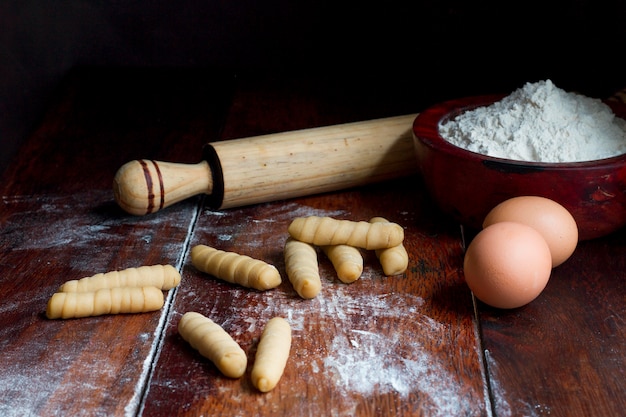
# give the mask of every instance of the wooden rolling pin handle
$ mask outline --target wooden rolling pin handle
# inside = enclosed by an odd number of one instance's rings
[[[165,162],[150,160],[133,160],[120,167],[113,180],[113,190],[115,199],[120,207],[132,215],[144,215],[152,213],[195,195],[204,193],[211,194],[213,190],[213,178],[210,166],[206,160],[196,164],[188,164]]]
[[[191,196],[203,193],[208,195],[208,204],[213,208],[230,208],[339,190],[414,174],[418,171],[414,150],[411,126],[416,114],[315,128],[209,143],[203,149],[203,162],[193,165],[143,160],[132,161],[122,166],[115,176],[113,186],[116,201],[123,209],[132,214],[142,215],[152,213]]]

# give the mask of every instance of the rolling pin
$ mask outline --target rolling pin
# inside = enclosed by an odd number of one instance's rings
[[[412,124],[417,114],[400,116],[321,127],[208,143],[203,148],[203,160],[196,164],[187,164],[149,160],[133,160],[120,167],[113,180],[113,194],[118,205],[130,214],[143,215],[152,213],[195,195],[206,194],[210,208],[222,209],[249,205],[339,190],[410,175],[418,172],[412,136]]]

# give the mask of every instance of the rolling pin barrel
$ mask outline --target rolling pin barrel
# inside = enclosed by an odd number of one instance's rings
[[[214,208],[230,208],[339,190],[414,174],[417,170],[411,128],[416,115],[408,115],[315,128],[209,143],[204,148],[204,160],[197,164],[183,164],[145,160],[131,161],[121,167],[116,174],[113,183],[114,196],[120,207],[132,214],[141,215],[152,213],[197,194],[209,194],[209,204]]]

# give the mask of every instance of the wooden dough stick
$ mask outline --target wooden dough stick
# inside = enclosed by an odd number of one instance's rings
[[[140,313],[159,310],[164,305],[164,297],[162,291],[156,287],[117,287],[100,289],[93,292],[56,292],[49,300],[47,305],[46,314],[49,319],[63,319],[125,313]]]
[[[311,245],[307,243],[298,241],[288,237],[284,246],[284,254],[286,273],[295,290],[301,298],[310,299],[316,297],[321,289],[321,279],[319,273],[317,254],[315,248]]]
[[[320,246],[335,245],[343,244],[366,249],[382,249],[392,247],[402,243],[404,236],[404,229],[397,224],[389,222],[372,223],[363,221],[340,220],[329,217],[308,216],[293,219],[288,228],[288,233],[295,239]]]
[[[274,266],[257,259],[252,258],[248,256],[220,250],[204,245],[198,245],[192,248],[191,255],[192,264],[199,270],[231,283],[263,291],[277,287],[282,282],[279,272]]]
[[[198,350],[200,354],[213,362],[223,375],[232,378],[238,378],[243,375],[247,367],[247,356],[236,341],[219,325],[214,322],[210,319],[197,312],[186,312],[180,320],[178,326],[178,330],[181,337],[189,343],[194,349]]]
[[[332,191],[412,175],[418,172],[411,129],[416,114],[407,115],[278,133],[246,138],[213,142],[204,146],[203,161],[196,164],[186,164],[145,159],[130,161],[119,168],[113,180],[113,194],[120,207],[131,214],[142,215],[152,213],[197,194],[208,194],[207,203],[214,208],[230,208]]]
[[[400,244],[391,248],[375,250],[375,253],[381,264],[384,273],[388,276],[398,275],[405,272],[408,266],[408,254],[406,249],[403,244]],[[385,223],[389,221],[382,217],[375,217],[369,220],[372,223]]]
[[[291,346],[291,328],[288,322],[284,319],[280,317],[273,317],[266,325],[261,336],[258,346],[254,364],[251,373],[251,377],[253,385],[262,392],[267,392],[275,388],[283,374],[288,359]]]
[[[181,278],[180,273],[172,265],[152,265],[150,266],[143,266],[136,268],[130,268],[118,271],[112,271],[82,278],[78,280],[71,280],[66,282],[59,288],[58,292],[92,292],[102,288],[127,287],[139,287],[154,286],[164,290],[168,290],[179,285]]]
[[[363,258],[358,248],[347,245],[330,245],[320,247],[330,260],[336,270],[337,276],[343,283],[351,283],[357,280],[361,276],[363,269]]]

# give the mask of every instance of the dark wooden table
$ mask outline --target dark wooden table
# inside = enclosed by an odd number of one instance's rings
[[[418,176],[332,193],[221,211],[209,209],[200,195],[151,215],[139,217],[126,214],[115,204],[110,186],[114,173],[124,162],[140,158],[196,163],[205,142],[419,112],[425,105],[400,94],[349,92],[327,79],[234,76],[222,71],[85,69],[70,74],[40,124],[1,177],[0,244],[0,416],[252,416],[386,416],[619,416],[626,410],[626,229],[593,241],[582,242],[568,262],[555,269],[545,292],[528,306],[510,311],[494,310],[474,300],[463,279],[462,259],[470,232],[441,214],[429,199]],[[372,252],[365,252],[365,269],[360,281],[347,285],[338,281],[327,258],[319,256],[323,285],[320,295],[311,301],[299,298],[286,279],[275,290],[260,292],[226,284],[196,270],[189,262],[189,249],[199,243],[252,256],[276,265],[285,279],[282,249],[291,219],[306,215],[325,215],[357,221],[380,215],[403,225],[410,262],[406,274],[386,278]],[[47,300],[64,281],[108,271],[161,263],[175,265],[182,273],[181,286],[167,293],[165,307],[159,312],[49,321],[44,315]],[[285,317],[294,329],[291,354],[279,385],[270,393],[260,393],[250,384],[249,371],[240,379],[227,379],[177,335],[177,322],[186,311],[198,311],[222,325],[247,352],[250,366],[265,321],[276,315]]]

